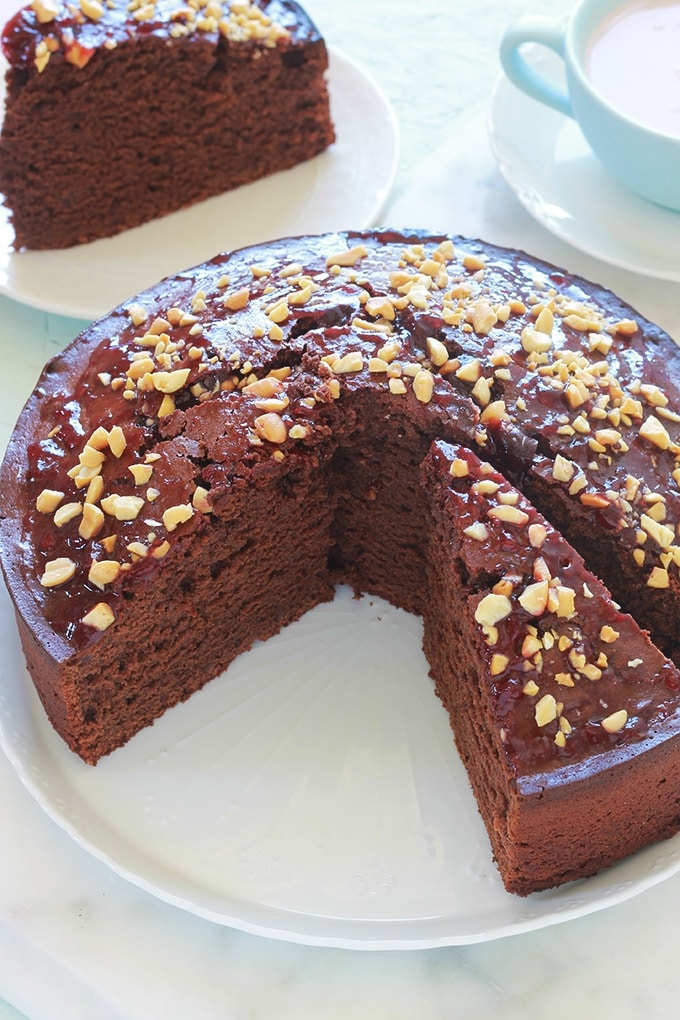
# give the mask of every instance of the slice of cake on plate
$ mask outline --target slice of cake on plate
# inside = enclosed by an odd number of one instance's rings
[[[17,249],[57,249],[107,237],[296,164],[324,151],[334,140],[325,75],[329,61],[324,41],[303,10],[291,0],[148,0],[74,0],[35,0],[11,18],[2,35],[3,52],[8,62],[5,118],[0,139],[0,189],[10,210]]]

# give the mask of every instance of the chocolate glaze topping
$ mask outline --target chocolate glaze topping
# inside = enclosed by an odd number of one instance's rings
[[[214,0],[207,4],[181,0],[159,0],[105,3],[100,0],[83,0],[78,4],[68,4],[53,0],[36,0],[20,9],[6,25],[2,34],[2,50],[11,67],[20,68],[34,65],[42,72],[50,61],[66,60],[76,67],[84,67],[99,49],[111,49],[134,38],[149,36],[178,40],[194,35],[204,37],[213,44],[221,37],[229,44],[235,43],[271,47],[283,42],[297,42],[319,38],[312,24],[302,16],[298,7],[283,0]]]

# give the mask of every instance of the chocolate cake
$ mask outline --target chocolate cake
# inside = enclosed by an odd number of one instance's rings
[[[523,894],[583,876],[680,827],[678,761],[678,595],[680,496],[680,356],[672,340],[607,291],[525,255],[474,241],[414,232],[366,231],[282,240],[227,254],[161,282],[96,322],[47,365],[14,430],[0,475],[1,557],[31,675],[53,726],[75,752],[92,765],[216,675],[257,639],[265,639],[347,583],[422,616],[434,684],[449,713],[507,889]]]
[[[680,784],[674,777],[680,725],[679,673],[629,615],[621,613],[603,584],[585,568],[582,558],[505,478],[472,452],[437,442],[425,461],[425,476],[432,517],[424,646],[441,699],[448,710],[460,755],[465,765],[507,888],[520,893],[589,875],[627,854],[677,831]]]
[[[35,0],[12,17],[2,33],[3,52],[8,62],[6,108],[0,143],[0,189],[10,210],[17,249],[58,249],[106,237],[307,160],[325,150],[334,141],[325,76],[328,60],[323,39],[301,8],[291,0],[107,0],[77,0],[74,4],[51,0]]]

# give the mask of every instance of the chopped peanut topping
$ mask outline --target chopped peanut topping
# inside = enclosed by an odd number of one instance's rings
[[[557,705],[556,700],[552,694],[546,694],[536,703],[535,710],[535,716],[537,727],[543,727],[554,721],[557,717]]]
[[[249,288],[241,288],[240,290],[226,294],[224,298],[224,305],[229,309],[234,311],[244,309],[250,300],[250,292]]]
[[[470,471],[468,463],[464,459],[456,458],[451,462],[450,469],[450,474],[454,477],[463,478],[469,475]]]
[[[547,537],[547,530],[545,526],[539,523],[535,523],[530,525],[527,532],[530,544],[534,548],[540,548],[544,543]]]
[[[429,403],[432,398],[434,390],[434,378],[431,372],[424,370],[420,370],[415,376],[413,382],[413,390],[416,397],[421,403]]]
[[[546,610],[548,606],[549,586],[549,582],[545,580],[528,585],[519,597],[520,605],[530,614],[537,617],[542,615]]]
[[[153,465],[147,464],[133,464],[128,469],[133,476],[136,485],[143,485],[149,482],[153,473]]]
[[[483,598],[478,605],[475,614],[475,619],[478,624],[485,626],[493,626],[510,615],[512,608],[511,600],[506,595],[502,595],[490,593]]]
[[[31,7],[35,13],[39,23],[46,24],[54,20],[59,11],[59,7],[55,0],[32,0]]]
[[[670,437],[664,425],[655,416],[651,415],[641,424],[639,431],[640,436],[648,441],[660,449],[665,450],[670,446]]]
[[[665,589],[670,587],[670,580],[668,570],[662,567],[654,567],[651,572],[647,580],[647,585],[652,588],[661,589]]]
[[[104,7],[100,0],[80,0],[80,8],[83,14],[88,18],[95,21],[99,20],[104,15]]]
[[[326,261],[327,269],[334,266],[343,267],[349,267],[353,266],[363,258],[367,256],[368,252],[364,245],[358,245],[346,251],[337,253],[328,257]]]
[[[192,518],[194,510],[191,504],[181,504],[168,508],[162,515],[163,524],[167,531],[172,532],[181,524],[186,522]]]
[[[286,441],[288,433],[288,429],[286,424],[277,412],[268,412],[256,418],[254,422],[254,426],[257,434],[260,438],[276,444],[281,444]]]
[[[127,445],[124,433],[121,427],[116,425],[110,431],[108,437],[108,443],[111,453],[117,458],[119,458],[125,450]]]
[[[105,516],[101,509],[95,504],[87,501],[82,508],[82,517],[79,526],[79,535],[86,540],[90,540],[96,536],[104,526],[105,520]]]
[[[192,505],[194,509],[201,513],[208,513],[212,512],[212,504],[210,500],[210,495],[208,490],[201,486],[197,486],[192,497]]]
[[[53,519],[56,527],[60,528],[64,526],[72,520],[80,516],[82,512],[83,506],[81,502],[71,502],[59,506],[54,515]]]
[[[106,585],[112,583],[118,576],[120,572],[121,566],[119,562],[112,560],[92,561],[88,575],[88,580],[93,584],[103,590]]]
[[[153,373],[153,385],[156,390],[165,394],[173,394],[184,388],[191,370],[186,368],[169,371],[162,371]]]
[[[618,632],[608,625],[604,625],[601,629],[599,637],[602,641],[609,644],[615,642],[620,636]]]
[[[364,363],[362,354],[358,351],[353,351],[346,354],[340,358],[332,365],[332,369],[335,374],[347,374],[361,371]]]
[[[46,563],[44,572],[40,580],[41,585],[48,588],[55,587],[66,583],[72,579],[75,575],[76,565],[70,558],[60,557]]]
[[[602,720],[601,725],[606,731],[613,734],[619,732],[624,729],[628,718],[626,710],[620,710],[613,713]]]
[[[100,631],[104,631],[115,622],[115,614],[107,603],[99,602],[82,619],[81,623]]]
[[[118,521],[128,521],[136,519],[144,504],[144,500],[140,497],[113,494],[101,500],[101,506],[105,513],[115,517]]]
[[[45,489],[39,495],[36,500],[36,510],[41,513],[49,514],[54,512],[64,498],[65,494],[60,491]]]
[[[510,662],[507,656],[496,653],[492,657],[490,667],[490,672],[492,676],[497,676],[504,672]]]
[[[529,517],[527,513],[512,505],[501,505],[488,509],[487,516],[501,521],[523,527],[528,523]]]

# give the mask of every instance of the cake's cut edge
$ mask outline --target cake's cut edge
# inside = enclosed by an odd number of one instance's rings
[[[680,828],[680,781],[671,768],[680,740],[680,674],[629,615],[621,612],[602,583],[585,566],[580,556],[514,486],[473,452],[437,441],[424,464],[424,481],[433,515],[428,571],[429,587],[424,644],[438,692],[449,713],[460,755],[467,769],[506,887],[523,894],[589,875]],[[631,804],[645,805],[631,816]]]

